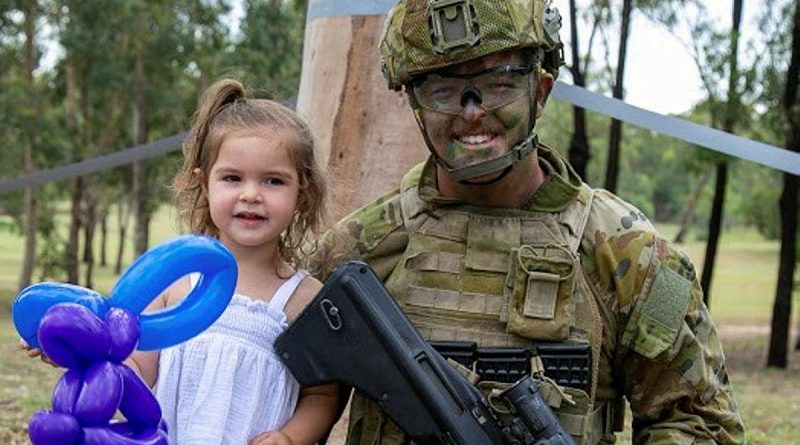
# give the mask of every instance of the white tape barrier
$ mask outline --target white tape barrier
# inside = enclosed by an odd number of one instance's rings
[[[310,0],[308,6],[306,17],[306,22],[309,23],[320,18],[340,16],[369,15],[383,15],[387,13],[396,2],[398,0]]]
[[[57,181],[85,175],[136,162],[160,156],[173,151],[180,149],[187,133],[176,134],[151,143],[132,147],[127,149],[49,170],[43,170],[27,175],[21,176],[11,180],[0,182],[0,193],[4,193],[41,185],[48,182]]]
[[[722,153],[757,163],[795,175],[800,175],[800,153],[748,139],[672,116],[666,116],[633,106],[622,101],[589,91],[583,88],[557,81],[552,97],[589,110],[612,117],[624,122],[651,130]]]

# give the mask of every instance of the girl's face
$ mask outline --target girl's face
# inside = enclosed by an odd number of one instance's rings
[[[220,148],[219,154],[208,175],[205,188],[212,220],[219,231],[220,240],[231,248],[240,247],[248,248],[277,247],[280,235],[292,222],[299,194],[298,174],[278,134],[268,134],[232,136],[225,139]]]

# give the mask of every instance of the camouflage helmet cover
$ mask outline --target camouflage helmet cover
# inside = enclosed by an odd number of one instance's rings
[[[563,60],[563,48],[558,32],[561,25],[561,16],[549,0],[400,0],[387,15],[380,44],[384,75],[392,89],[399,89],[416,75],[478,58],[501,51],[526,48],[540,48],[544,50],[543,68],[555,76]]]

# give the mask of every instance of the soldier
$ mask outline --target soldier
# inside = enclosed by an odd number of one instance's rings
[[[641,211],[605,190],[592,189],[579,178],[563,158],[539,142],[535,128],[564,58],[559,33],[562,18],[548,0],[400,0],[388,15],[380,45],[384,74],[391,88],[405,90],[430,154],[429,160],[408,172],[395,190],[344,218],[322,240],[316,266],[322,278],[341,260],[359,259],[371,264],[423,337],[433,342],[474,342],[491,357],[531,351],[529,372],[549,385],[548,400],[567,431],[581,444],[614,443],[614,433],[622,428],[626,399],[633,413],[633,444],[744,443],[745,433],[728,378],[722,348],[690,259],[661,237]],[[371,402],[356,395],[352,402],[347,444],[408,444],[401,431]],[[494,377],[481,378],[479,366],[467,363],[487,392],[505,384]]]

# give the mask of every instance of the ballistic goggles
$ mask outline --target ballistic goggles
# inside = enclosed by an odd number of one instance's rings
[[[411,89],[415,100],[420,106],[429,110],[452,115],[460,115],[468,97],[473,97],[477,105],[488,111],[494,110],[510,103],[524,95],[528,90],[527,76],[532,72],[536,65],[529,66],[509,65],[498,66],[475,73],[463,75],[430,73],[412,81]]]

